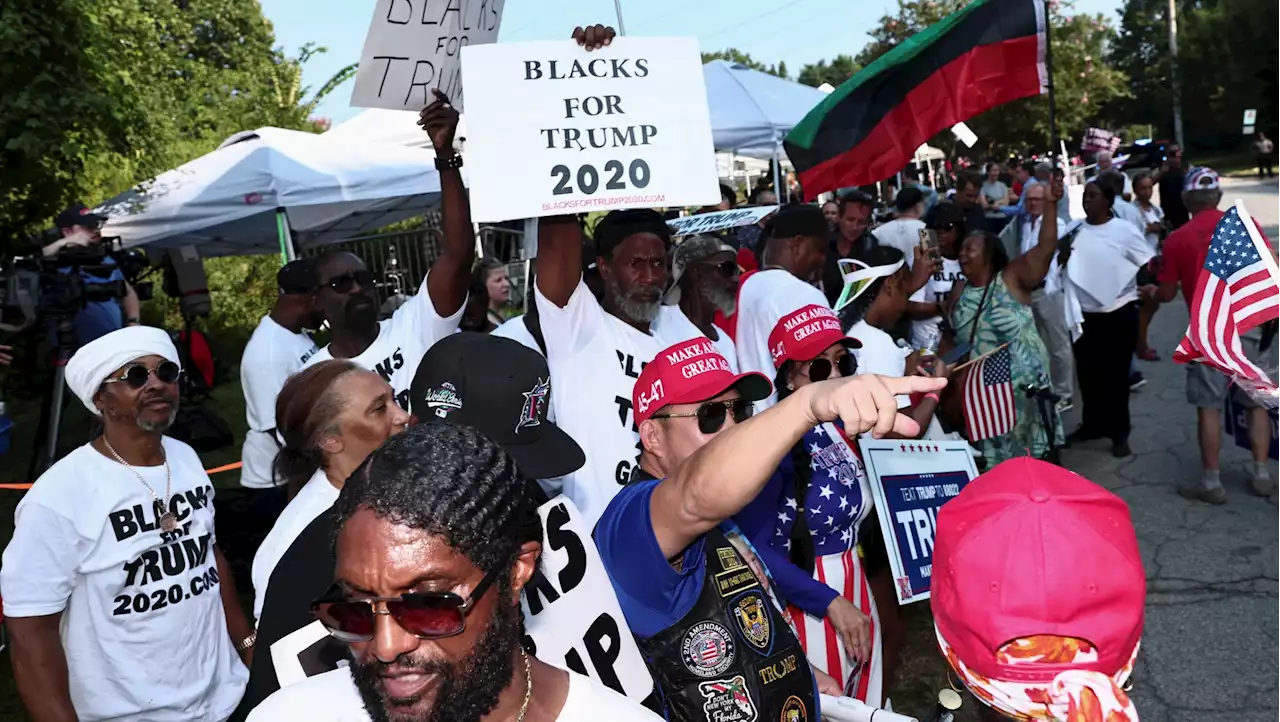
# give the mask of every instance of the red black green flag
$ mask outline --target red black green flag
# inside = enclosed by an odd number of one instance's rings
[[[895,174],[909,163],[918,147],[935,134],[1005,102],[1046,92],[1048,83],[1045,61],[1047,20],[1044,0],[977,0],[900,44],[833,91],[790,132],[784,144],[788,157],[797,169],[806,199],[839,188],[875,183]]]

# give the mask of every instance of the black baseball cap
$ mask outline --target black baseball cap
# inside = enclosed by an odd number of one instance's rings
[[[304,294],[314,292],[317,286],[315,267],[312,259],[297,259],[286,264],[278,270],[276,277],[278,289],[281,294]]]
[[[58,229],[65,229],[77,226],[82,226],[88,228],[97,228],[105,222],[106,217],[96,213],[82,203],[77,202],[69,206],[56,216],[56,225]]]
[[[514,461],[524,475],[532,479],[544,479],[567,475],[585,464],[584,452],[570,436],[546,419],[551,400],[550,374],[545,358],[513,340],[474,332],[463,332],[451,335],[435,343],[423,357],[410,387],[410,411],[422,422],[440,421],[473,427],[499,445]]]

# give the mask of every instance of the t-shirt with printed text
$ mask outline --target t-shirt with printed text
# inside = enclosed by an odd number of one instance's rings
[[[287,378],[301,369],[308,360],[320,350],[307,333],[293,333],[268,316],[262,318],[244,349],[240,369],[240,377],[246,405],[247,429],[242,449],[241,485],[247,488],[260,489],[274,487],[272,467],[280,445],[271,433],[276,427],[275,411],[276,399]]]

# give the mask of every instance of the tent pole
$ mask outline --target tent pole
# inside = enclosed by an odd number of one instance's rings
[[[614,0],[615,10],[618,27],[618,34],[621,36],[625,36],[625,30],[622,13],[621,0]]]
[[[775,199],[780,199],[780,181],[779,177],[780,173],[779,151],[779,147],[775,145],[775,151],[773,155],[773,186],[775,197]]]
[[[1048,95],[1048,117],[1050,128],[1050,156],[1053,157],[1058,149],[1059,142],[1058,137],[1058,130],[1056,124],[1056,111],[1052,45],[1052,22],[1048,0],[1043,3],[1045,26],[1045,59]]]
[[[277,227],[281,253],[282,265],[286,264],[297,258],[296,250],[294,246],[287,217],[286,209],[282,207],[277,207],[276,212]]]

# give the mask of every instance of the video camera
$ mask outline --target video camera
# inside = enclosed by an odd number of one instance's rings
[[[151,265],[145,253],[138,249],[112,250],[119,240],[115,238],[103,238],[100,242],[67,246],[48,258],[38,249],[57,239],[41,236],[31,240],[38,246],[36,252],[11,258],[0,264],[0,330],[17,333],[30,329],[41,319],[61,319],[73,317],[91,303],[123,298],[127,294],[126,281],[132,284],[141,301],[151,298],[151,284],[138,281]],[[109,278],[118,269],[126,280],[104,281],[89,280]],[[108,256],[114,261],[114,265],[107,262]]]

